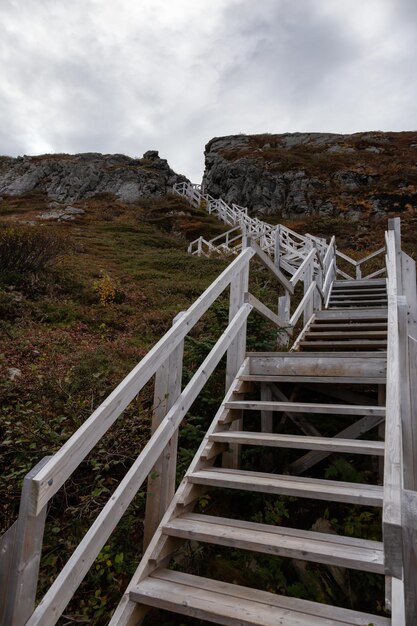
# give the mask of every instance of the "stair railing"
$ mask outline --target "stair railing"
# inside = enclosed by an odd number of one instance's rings
[[[339,268],[337,268],[337,274],[348,280],[371,279],[382,275],[386,273],[386,269],[385,265],[381,268],[366,275],[363,275],[362,266],[369,261],[379,256],[383,259],[386,251],[385,246],[358,260],[356,260],[338,250],[336,251],[336,255],[348,264],[352,265],[355,271],[355,275],[353,277]]]
[[[393,624],[412,626],[417,623],[417,466],[417,393],[416,389],[417,367],[417,307],[416,270],[414,260],[401,250],[400,218],[389,219],[389,229],[386,234],[388,314],[386,419],[383,520],[383,525],[386,575],[392,577],[392,589],[391,596]]]
[[[200,256],[210,256],[215,253],[226,254],[236,254],[241,251],[243,238],[248,235],[259,244],[262,250],[280,260],[276,264],[292,275],[308,253],[313,243],[324,256],[328,247],[323,239],[309,235],[301,235],[282,225],[274,226],[255,217],[249,216],[247,208],[234,204],[230,206],[220,198],[216,199],[205,193],[202,186],[189,183],[179,183],[174,186],[173,192],[186,198],[195,207],[204,205],[209,214],[214,214],[226,224],[233,227],[229,231],[210,240],[200,237],[190,243],[188,249],[189,253]],[[229,240],[230,233],[235,233],[236,228],[241,230],[240,238],[237,234]]]
[[[172,327],[58,451],[38,464],[25,478],[18,520],[0,540],[2,555],[0,563],[0,580],[3,584],[0,596],[4,602],[0,626],[54,626],[143,483],[149,476],[145,536],[146,543],[165,512],[174,492],[175,483],[178,429],[185,415],[225,353],[227,353],[226,386],[230,385],[244,359],[246,346],[246,321],[251,311],[255,310],[287,335],[291,334],[293,327],[303,313],[305,321],[317,305],[313,296],[318,284],[313,278],[317,249],[311,248],[296,274],[289,280],[255,241],[247,238],[239,255],[189,308],[175,319]],[[150,379],[155,376],[154,406],[151,437],[59,574],[35,609],[35,601],[45,520],[48,503]],[[181,377],[184,339],[207,310],[228,287],[230,288],[229,324],[188,384],[181,391]],[[255,256],[273,275],[284,292],[285,307],[283,316],[274,312],[249,293],[248,288],[250,261]],[[304,280],[304,296],[291,316],[291,300],[296,284]],[[239,463],[236,455],[233,463]]]

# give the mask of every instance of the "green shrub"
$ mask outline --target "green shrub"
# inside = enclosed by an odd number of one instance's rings
[[[53,263],[57,258],[63,254],[68,247],[63,237],[53,229],[37,226],[0,224],[0,276],[21,276],[27,274],[36,274],[43,271]]]

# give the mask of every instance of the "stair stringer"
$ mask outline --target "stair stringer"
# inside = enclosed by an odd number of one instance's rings
[[[140,626],[145,616],[151,607],[141,605],[130,599],[130,591],[141,581],[162,565],[167,566],[170,560],[179,547],[187,540],[178,540],[163,534],[162,529],[164,525],[185,512],[192,509],[197,499],[206,493],[209,488],[193,484],[188,481],[188,476],[194,472],[213,465],[215,458],[222,450],[219,445],[219,452],[211,454],[210,450],[214,444],[209,441],[209,436],[214,433],[227,430],[229,425],[218,423],[231,411],[225,407],[226,402],[235,400],[241,383],[239,377],[249,373],[249,360],[247,356],[238,371],[199,447],[189,467],[139,564],[123,596],[110,621],[108,626]]]

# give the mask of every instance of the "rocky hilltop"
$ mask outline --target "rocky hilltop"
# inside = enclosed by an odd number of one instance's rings
[[[206,167],[203,182],[207,191],[214,197],[221,197],[229,203],[234,202],[264,215],[276,214],[284,218],[295,218],[303,215],[342,216],[355,220],[365,217],[385,217],[387,212],[415,212],[417,208],[417,132],[367,132],[350,135],[319,133],[268,134],[248,136],[238,135],[215,138],[206,145],[205,156]]]
[[[176,182],[187,181],[185,177],[177,174],[170,168],[166,160],[160,158],[157,151],[147,151],[142,158],[135,159],[120,154],[104,155],[97,153],[86,153],[73,155],[63,154],[56,154],[37,156],[26,156],[14,158],[0,157],[0,195],[12,196],[25,194],[34,191],[44,192],[53,202],[70,203],[102,193],[110,193],[125,202],[134,202],[141,198],[149,196],[161,196],[167,193]]]

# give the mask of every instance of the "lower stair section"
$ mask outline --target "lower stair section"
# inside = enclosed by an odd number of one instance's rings
[[[372,624],[376,626],[388,626],[392,623],[390,619],[299,599],[281,596],[267,592],[165,569],[160,569],[131,589],[130,594],[131,600],[147,605],[228,626],[365,626]]]

